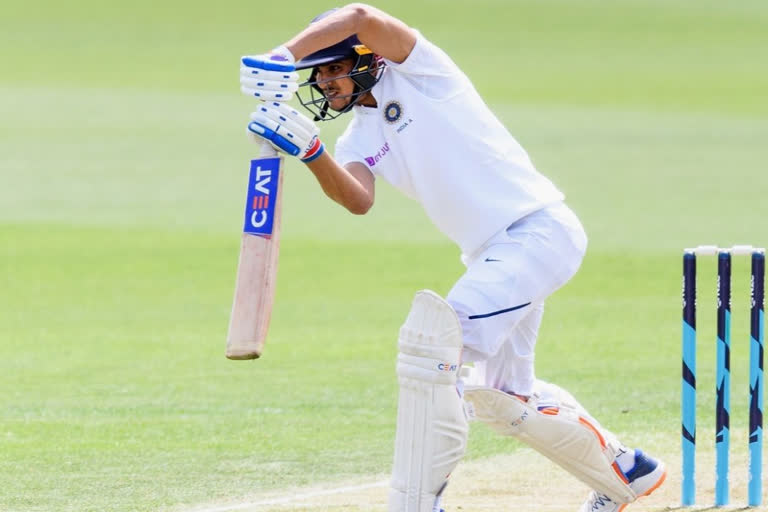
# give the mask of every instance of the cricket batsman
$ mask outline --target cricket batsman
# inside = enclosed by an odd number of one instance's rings
[[[400,332],[397,373],[400,386],[394,459],[389,496],[389,512],[441,512],[440,499],[452,471],[464,456],[470,419],[482,420],[502,435],[514,436],[558,464],[593,489],[579,510],[583,512],[616,512],[659,487],[667,475],[664,464],[638,449],[626,446],[588,414],[566,390],[535,377],[534,351],[546,299],[577,272],[587,247],[587,237],[576,215],[564,204],[564,196],[551,181],[538,172],[523,149],[483,101],[470,80],[445,53],[417,30],[374,7],[353,4],[318,15],[302,32],[270,52],[241,58],[241,91],[260,100],[247,128],[255,140],[267,142],[304,162],[329,197],[355,214],[365,214],[374,204],[376,178],[382,178],[420,204],[435,226],[459,247],[467,270],[444,298],[428,290],[418,292]],[[345,114],[352,118],[331,155],[319,138],[317,124]],[[312,115],[311,119],[286,105],[295,94]],[[310,69],[309,80],[299,85],[297,70]]]

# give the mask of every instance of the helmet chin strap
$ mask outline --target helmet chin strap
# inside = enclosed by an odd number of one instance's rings
[[[329,103],[328,100],[325,100],[320,108],[318,113],[314,115],[314,122],[323,121],[327,114],[327,111],[329,107]]]

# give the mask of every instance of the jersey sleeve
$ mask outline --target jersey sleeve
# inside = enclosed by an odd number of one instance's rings
[[[354,128],[354,120],[348,126],[344,133],[337,139],[334,151],[334,157],[339,165],[344,166],[353,162],[359,162],[365,165],[372,173],[373,171],[365,156],[359,151],[360,144],[355,144],[355,134],[357,133]]]
[[[440,48],[425,38],[421,33],[417,33],[416,43],[407,58],[401,63],[396,63],[384,58],[387,65],[387,71],[401,74],[415,87],[422,93],[433,99],[447,99],[463,91],[472,84],[469,80],[450,57]]]

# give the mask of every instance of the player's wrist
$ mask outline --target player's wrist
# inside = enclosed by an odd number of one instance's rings
[[[311,142],[308,149],[300,159],[303,163],[307,164],[312,162],[318,158],[324,153],[325,149],[324,143],[319,139],[316,135]]]

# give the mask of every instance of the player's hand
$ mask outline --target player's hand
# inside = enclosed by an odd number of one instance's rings
[[[279,102],[270,102],[268,103],[260,103],[258,109],[250,115],[251,121],[247,127],[248,132],[255,141],[267,140],[278,150],[297,157],[307,164],[324,153],[324,146],[318,137],[319,130],[315,124],[308,118],[289,106]]]
[[[298,81],[299,75],[295,71],[295,60],[292,54],[284,47],[280,47],[267,54],[247,56],[241,57],[240,74],[241,91],[245,94],[266,101],[289,101],[298,88]]]

